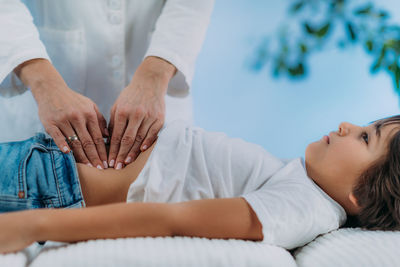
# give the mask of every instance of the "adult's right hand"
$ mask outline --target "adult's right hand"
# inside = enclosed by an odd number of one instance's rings
[[[107,154],[103,137],[108,137],[107,126],[106,121],[94,102],[88,98],[70,89],[56,70],[49,61],[42,59],[36,59],[27,62],[21,65],[15,70],[23,82],[30,87],[33,95],[38,105],[39,113],[39,117],[45,129],[51,136],[61,151],[67,153],[72,149],[77,162],[95,166],[100,169],[107,168]],[[67,142],[68,137],[74,136],[75,135],[80,139]]]

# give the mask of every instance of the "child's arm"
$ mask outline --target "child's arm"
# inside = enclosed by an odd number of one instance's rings
[[[253,211],[243,198],[231,198],[229,199],[218,199],[198,200],[179,203],[120,203],[81,209],[59,210],[34,210],[0,215],[0,252],[7,252],[21,249],[35,241],[48,240],[70,242],[92,239],[147,236],[192,236],[214,238],[229,238],[258,240],[262,239],[261,225]]]

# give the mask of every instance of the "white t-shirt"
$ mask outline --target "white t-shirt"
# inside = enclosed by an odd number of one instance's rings
[[[192,127],[181,121],[176,121],[166,126],[161,132],[156,145],[143,169],[136,180],[130,186],[127,197],[127,202],[179,202],[199,199],[244,197],[257,215],[263,227],[263,242],[291,249],[306,244],[320,234],[339,228],[346,221],[346,213],[342,207],[319,188],[307,175],[300,157],[286,163],[273,156],[260,146],[255,144],[249,143],[237,138],[230,138],[225,133],[207,132],[200,128]]]

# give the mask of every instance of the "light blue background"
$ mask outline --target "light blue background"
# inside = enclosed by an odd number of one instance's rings
[[[273,36],[281,24],[287,17],[287,4],[291,1],[255,0],[216,0],[215,7],[202,52],[198,58],[197,67],[192,89],[194,100],[194,108],[195,124],[211,131],[222,131],[233,137],[238,137],[261,145],[276,156],[286,158],[303,156],[307,144],[336,129],[341,120],[359,124],[366,124],[375,119],[399,113],[399,98],[394,92],[392,80],[387,74],[382,72],[376,75],[370,75],[369,70],[372,60],[359,46],[341,50],[332,45],[321,53],[314,54],[309,62],[311,69],[306,79],[294,82],[284,78],[276,79],[272,77],[269,65],[258,73],[251,71],[247,65],[259,41],[265,36]],[[400,2],[396,0],[379,1],[378,6],[383,7],[390,11],[392,21],[400,25]]]

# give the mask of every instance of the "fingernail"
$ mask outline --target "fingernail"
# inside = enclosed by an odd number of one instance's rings
[[[113,160],[111,160],[109,164],[110,167],[114,167],[114,165],[115,161]]]
[[[120,161],[117,165],[116,170],[120,170],[122,168],[122,164]]]
[[[68,147],[66,146],[63,147],[63,152],[67,152],[68,151]]]
[[[108,135],[109,137],[109,133],[107,128],[104,128],[104,131],[107,137]]]
[[[125,161],[125,163],[130,163],[132,159],[130,156],[128,156]]]
[[[142,151],[143,151],[147,149],[147,145],[143,145],[142,147]]]
[[[104,168],[107,169],[108,167],[108,165],[106,161],[103,161]]]
[[[87,163],[87,166],[92,167],[94,166],[90,163]]]
[[[101,165],[97,165],[97,169],[98,169],[102,170],[103,168],[102,169]]]

